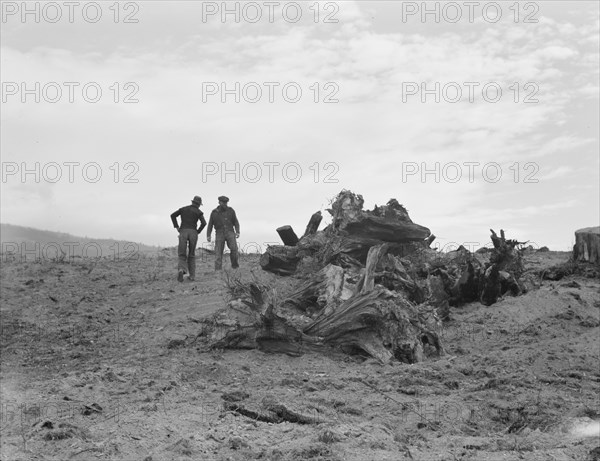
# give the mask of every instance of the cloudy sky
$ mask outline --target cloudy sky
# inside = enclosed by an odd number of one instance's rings
[[[1,27],[2,139],[1,222],[92,237],[115,238],[160,245],[177,244],[168,214],[202,195],[207,216],[220,195],[228,195],[242,225],[241,245],[279,241],[274,229],[288,223],[301,235],[312,212],[326,209],[331,198],[344,188],[363,195],[368,208],[395,198],[407,207],[413,221],[430,228],[441,246],[474,241],[479,247],[489,242],[489,229],[505,229],[508,237],[567,251],[574,241],[574,229],[599,225],[599,5],[597,1],[483,2],[471,7],[462,2],[428,2],[424,12],[422,2],[360,1],[334,2],[135,2],[30,3],[3,2]]]

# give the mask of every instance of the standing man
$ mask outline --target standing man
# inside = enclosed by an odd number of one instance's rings
[[[228,206],[229,197],[221,196],[218,199],[219,206],[212,211],[209,220],[207,232],[207,239],[210,243],[212,230],[214,226],[216,232],[215,249],[216,256],[215,263],[215,271],[222,270],[222,261],[225,241],[230,251],[231,267],[236,270],[239,266],[238,261],[238,251],[236,239],[240,237],[240,226],[235,211]]]
[[[178,258],[179,256],[178,269],[178,281],[183,283],[183,277],[185,273],[189,273],[189,280],[194,282],[196,265],[195,258],[195,251],[199,234],[206,226],[206,222],[202,211],[198,210],[202,202],[201,197],[195,196],[192,200],[192,204],[188,206],[183,207],[171,214],[172,223],[179,233]],[[178,226],[177,217],[181,215],[181,226]],[[196,230],[198,220],[201,223],[200,228]],[[189,244],[189,250],[186,257],[186,251]]]

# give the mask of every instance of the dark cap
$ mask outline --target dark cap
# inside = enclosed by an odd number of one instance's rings
[[[227,202],[229,201],[229,198],[225,196],[219,196],[218,199],[218,201]]]
[[[194,203],[200,205],[202,204],[202,201],[201,197],[197,196],[196,196],[192,199],[192,203]]]

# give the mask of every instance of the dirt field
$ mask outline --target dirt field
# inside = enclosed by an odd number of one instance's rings
[[[207,351],[199,332],[199,319],[227,305],[226,273],[213,273],[211,257],[198,262],[197,282],[176,282],[176,257],[172,249],[158,256],[119,261],[37,262],[3,261],[1,272],[2,412],[0,426],[2,460],[319,460],[600,460],[599,421],[600,280],[573,275],[557,281],[544,281],[538,289],[517,298],[506,298],[489,308],[476,303],[453,309],[443,334],[446,356],[412,365],[398,363],[383,366],[374,361],[338,354],[292,357],[245,350]],[[259,411],[273,400],[314,419],[314,424],[260,422],[222,409],[225,401],[242,402],[245,407]],[[261,271],[257,256],[244,256],[236,276],[248,281],[255,277],[285,295],[300,280],[280,277]],[[526,266],[535,272],[568,259],[568,253],[538,252],[527,257]]]

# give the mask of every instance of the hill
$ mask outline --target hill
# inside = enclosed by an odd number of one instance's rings
[[[69,234],[3,223],[0,228],[1,253],[4,259],[16,258],[24,261],[47,260],[94,259],[102,258],[115,259],[136,259],[140,256],[156,255],[160,251],[160,247],[146,245],[141,243],[107,238],[103,239],[77,236]]]

